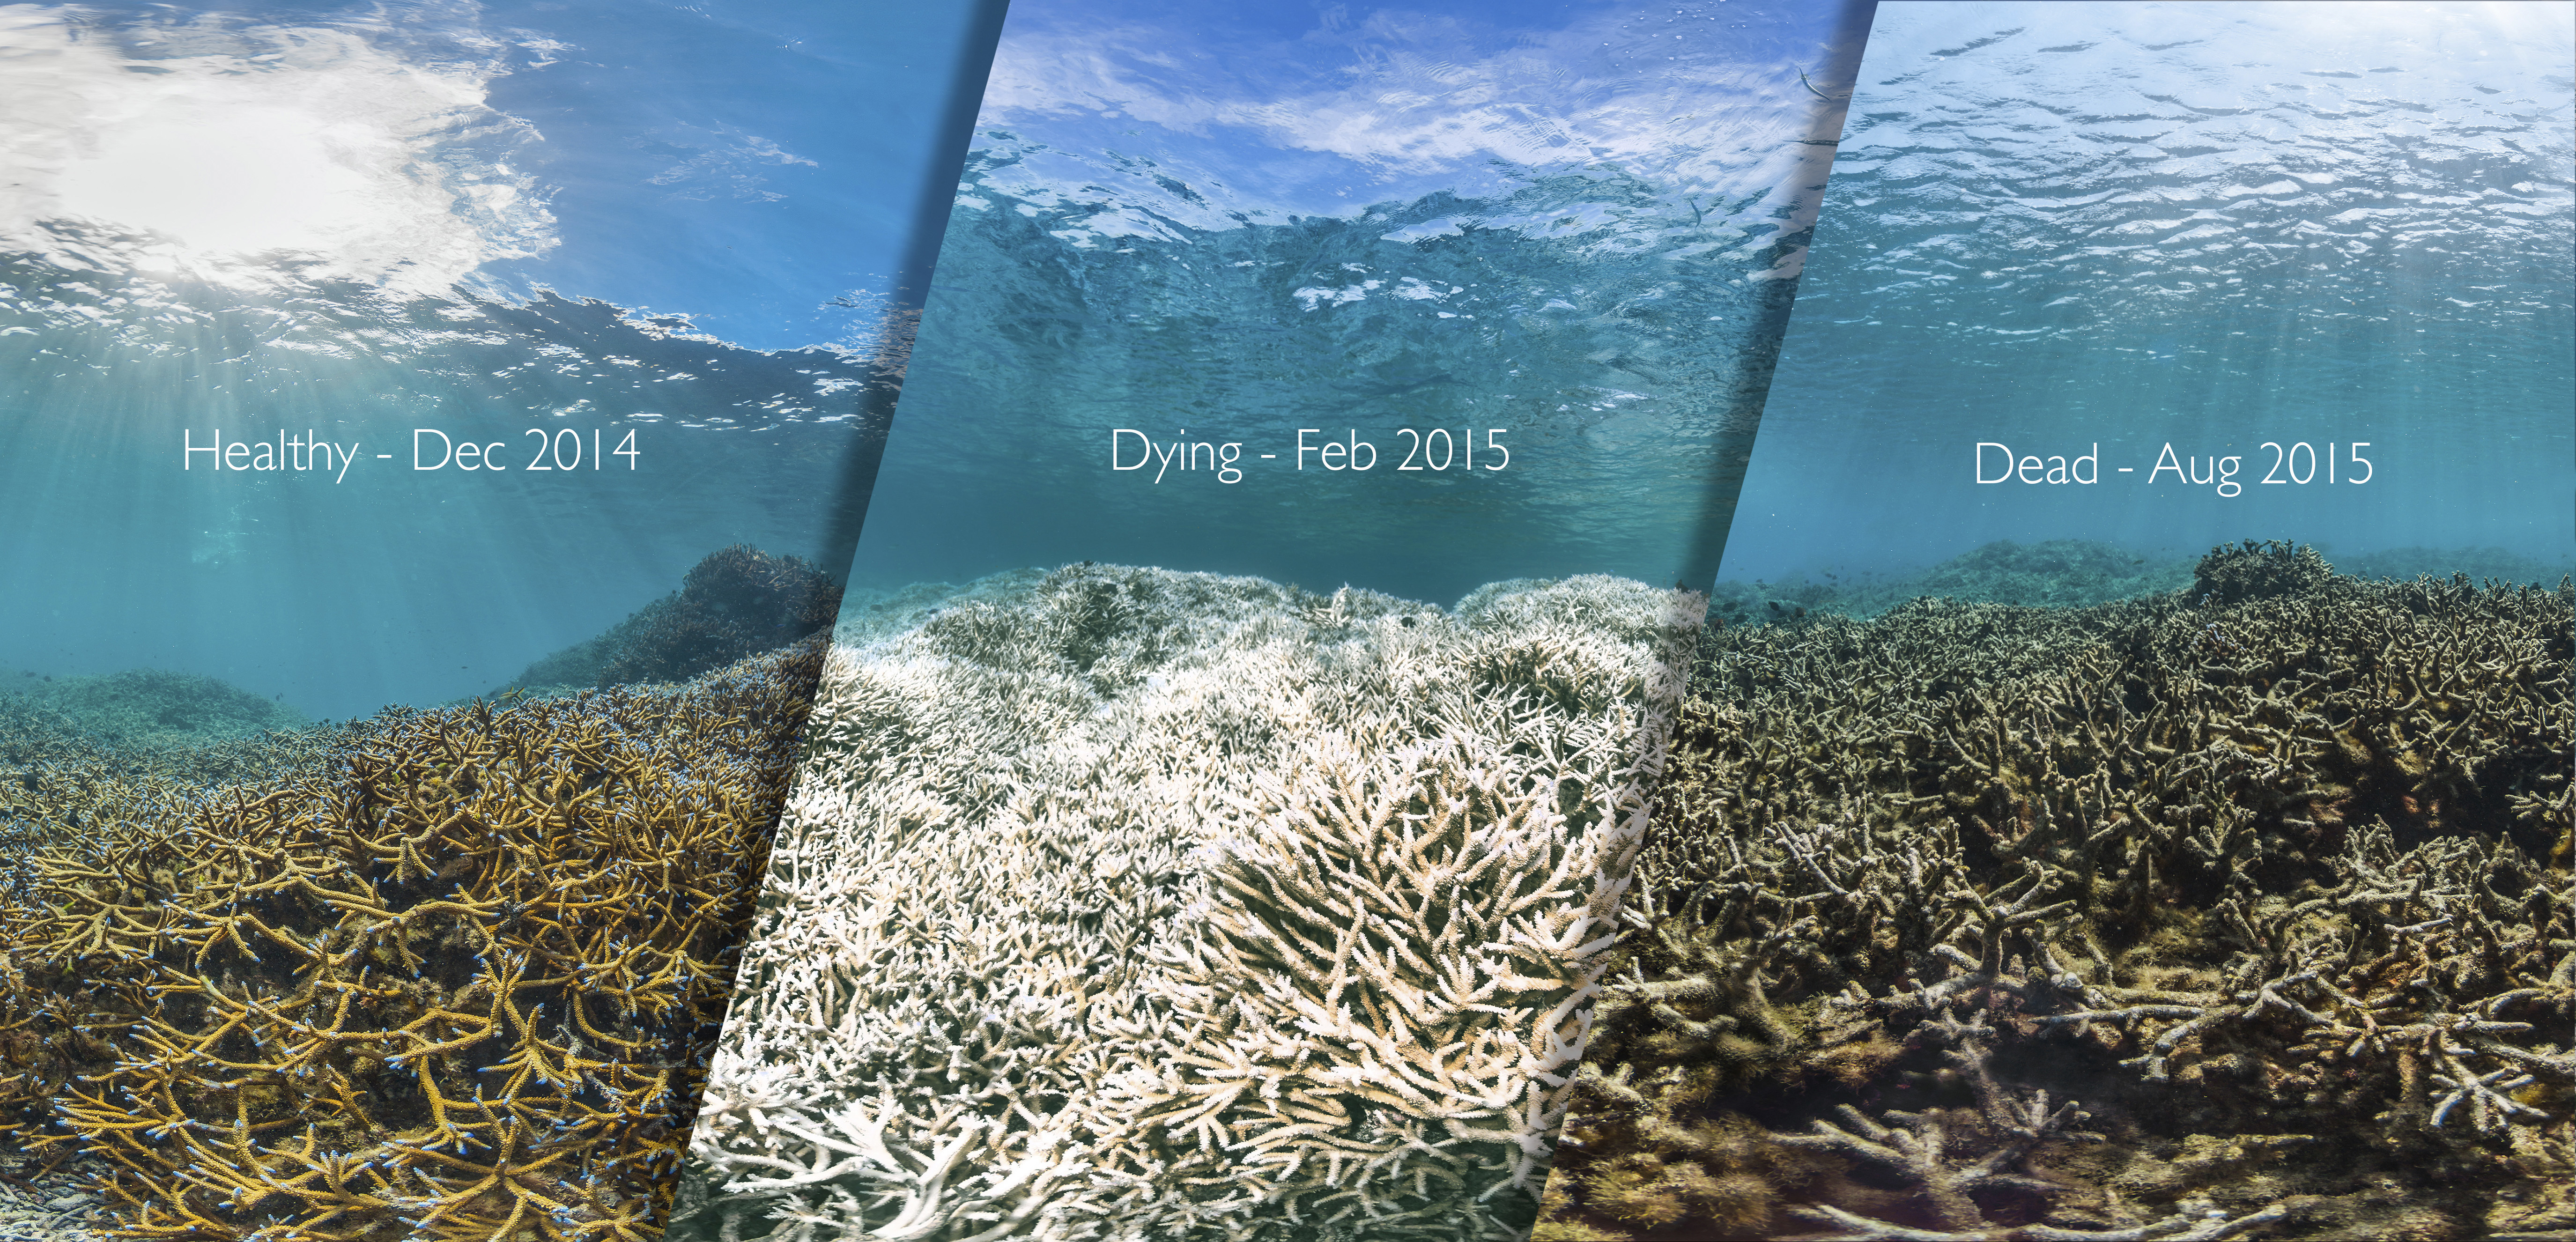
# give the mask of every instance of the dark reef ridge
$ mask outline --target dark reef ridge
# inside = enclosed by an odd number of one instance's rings
[[[2570,647],[2576,640],[2576,588],[2432,578],[2362,581],[2287,543],[2241,544],[2202,557],[2189,588],[2085,607],[2027,607],[1919,598],[1866,622],[1828,614],[1705,636],[1628,912],[1633,931],[1610,972],[1536,1241],[1681,1238],[1942,1239],[2537,1239],[2576,1230],[2576,926],[2571,926]]]
[[[602,635],[536,661],[506,688],[533,689],[680,681],[763,651],[769,651],[833,625],[843,591],[831,577],[795,556],[773,556],[747,545],[735,545],[709,555],[687,572],[680,590],[649,604]]]

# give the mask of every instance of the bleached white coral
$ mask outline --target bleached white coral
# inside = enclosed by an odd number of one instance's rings
[[[1325,598],[1246,578],[1085,565],[885,598],[845,611],[692,1149],[706,1192],[674,1236],[819,1238],[1509,1238],[1532,1215],[1630,866],[1701,600],[1603,576],[1489,587],[1450,612],[1347,587]]]

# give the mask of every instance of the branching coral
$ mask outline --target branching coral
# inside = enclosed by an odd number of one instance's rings
[[[863,602],[843,618],[787,820],[694,1147],[693,1181],[674,1236],[810,1238],[1507,1238],[1528,1220],[1562,1113],[1613,918],[1643,833],[1643,801],[1702,601],[1604,577],[1505,585],[1472,597],[1453,613],[1349,588],[1319,596],[1250,579],[1089,565],[1001,577],[937,599],[915,592]]]
[[[1487,741],[1511,722],[1490,719],[1389,756],[1323,755],[1293,782],[1263,781],[1247,819],[1254,839],[1225,847],[1212,873],[1217,884],[1194,935],[1158,947],[1172,982],[1175,1020],[1222,1036],[1134,1070],[1113,1087],[1138,1124],[1198,1148],[1179,1164],[1245,1202],[1286,1216],[1362,1220],[1383,1231],[1409,1216],[1435,1229],[1459,1202],[1511,1185],[1534,1197],[1563,1107],[1554,1086],[1578,1057],[1597,956],[1611,924],[1589,898],[1616,835],[1595,829],[1634,814],[1632,787],[1598,781],[1620,759],[1521,730],[1522,756]],[[1593,792],[1598,804],[1560,806],[1567,787]],[[1602,729],[1587,741],[1604,748],[1621,740]]]
[[[102,801],[78,834],[57,831],[0,910],[0,1047],[9,1098],[45,1146],[80,1145],[114,1165],[108,1196],[128,1235],[180,1239],[594,1239],[650,1237],[668,1194],[770,827],[786,790],[787,757],[822,659],[820,639],[681,687],[385,713],[334,742],[327,757],[276,777],[199,790],[162,783]]]
[[[1845,1107],[1917,1115],[1991,1072],[2008,1094],[2082,1099],[2108,1142],[2052,1164],[2057,1186],[1992,1237],[2144,1237],[2241,1226],[2319,1237],[2468,1236],[2575,1228],[2570,1030],[2576,1027],[2576,933],[2568,863],[2571,591],[2437,581],[2363,584],[2334,576],[2307,550],[2247,544],[2205,558],[2199,591],[2071,611],[1917,602],[1870,623],[1821,619],[1712,636],[1686,709],[1630,915],[1640,926],[1606,992],[1541,1238],[1628,1238],[1661,1226],[1627,1208],[1619,1161],[1653,1156],[1664,1180],[1760,1176],[1774,1206],[1745,1237],[1794,1234],[1789,1212],[1868,1238],[1986,1236],[1963,1217],[1888,1215],[1886,1162],[1828,1143],[1836,1168],[1708,1154],[1680,1140],[1707,1117],[1749,1116],[1769,1148],[1807,1146],[1818,1121],[1863,1136]],[[1954,1060],[1974,1029],[1982,1069]]]

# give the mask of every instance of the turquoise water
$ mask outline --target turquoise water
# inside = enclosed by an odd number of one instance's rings
[[[219,12],[157,6],[19,7],[0,19],[0,111],[10,116],[0,181],[0,653],[0,681],[95,676],[140,666],[213,676],[309,717],[334,718],[482,693],[670,591],[698,559],[735,542],[845,567],[900,352],[881,347],[927,265],[963,125],[950,101],[979,89],[991,7],[547,4],[408,8],[285,4]]]
[[[2162,564],[2241,538],[2294,538],[2351,567],[2555,578],[2576,561],[2576,338],[2571,329],[2571,13],[2567,5],[1945,4],[1888,5],[1877,13],[1725,559],[1731,580],[1913,573],[1997,540],[2087,539]]]
[[[1846,80],[1866,7],[1778,4],[1447,6],[1309,21],[1166,5],[1015,4],[975,136],[852,580],[881,589],[1085,560],[1259,576],[1326,592],[1345,584],[1445,604],[1495,580],[1593,573],[1706,586],[1814,214],[1838,108],[1799,79]]]

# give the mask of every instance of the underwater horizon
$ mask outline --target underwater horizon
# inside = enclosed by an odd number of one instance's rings
[[[292,4],[222,14],[147,6],[17,7],[0,20],[10,183],[0,194],[0,530],[0,590],[19,603],[0,619],[0,676],[99,676],[140,667],[215,677],[312,718],[346,719],[395,703],[435,704],[497,689],[537,658],[598,633],[661,595],[709,553],[743,543],[843,572],[919,294],[922,199],[954,172],[942,132],[976,10],[442,5],[397,12]]]
[[[2576,1231],[2576,1083],[2571,650],[2576,644],[2576,192],[2576,5],[1959,2],[1878,8],[1625,916],[1533,1242],[1638,1242],[1658,1238],[2546,1238]]]
[[[2332,9],[2303,5],[1991,4],[1890,6],[1875,20],[1725,558],[1728,579],[1911,572],[1996,540],[2094,539],[2154,560],[2187,560],[2236,539],[2295,539],[2347,560],[2401,548],[2498,549],[2543,566],[2576,566],[2576,369],[2567,271],[2576,260],[2576,112],[2564,5]]]
[[[1838,111],[1799,76],[1846,77],[1866,5],[1707,4],[1671,9],[1400,11],[1281,21],[1249,14],[1217,21],[1165,5],[1016,6],[979,121],[852,582],[884,590],[1092,559],[1452,601],[1499,580],[1607,572],[1658,583],[1708,583],[1814,214]]]

